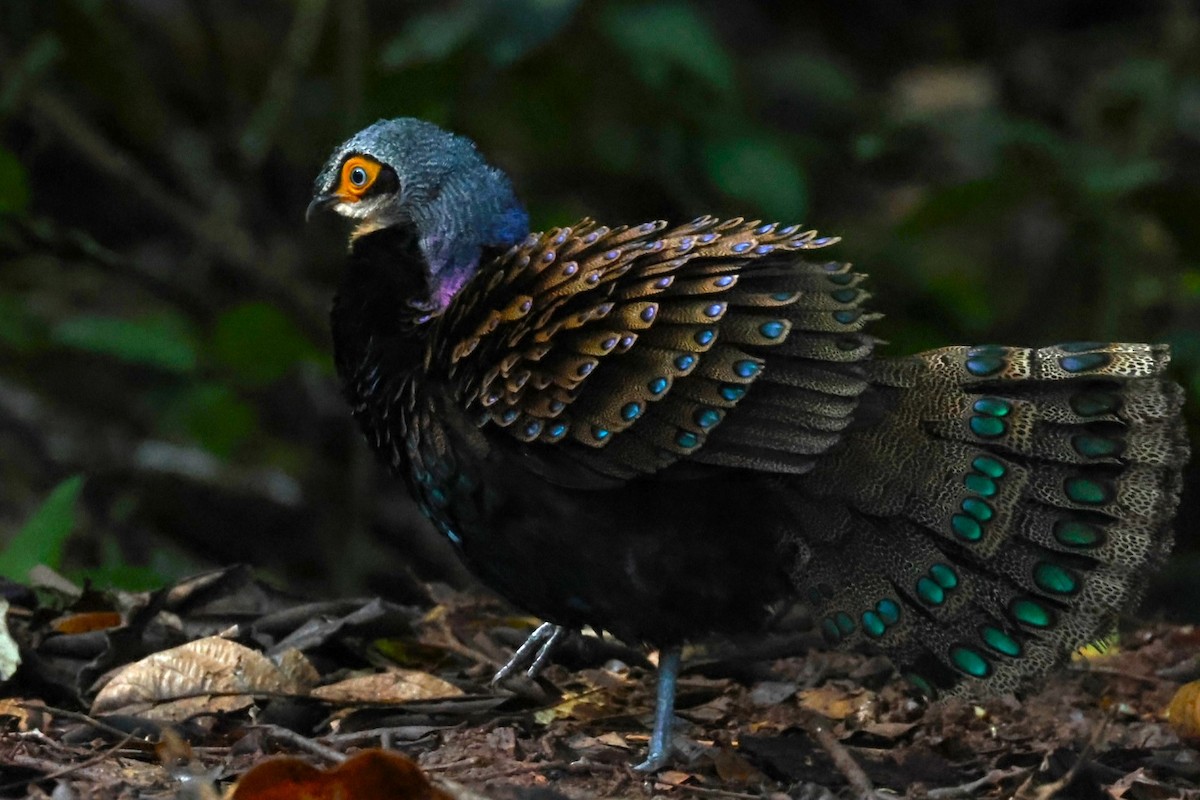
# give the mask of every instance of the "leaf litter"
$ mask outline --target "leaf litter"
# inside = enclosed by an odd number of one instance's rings
[[[1026,696],[926,704],[874,657],[821,650],[809,633],[780,633],[758,641],[701,643],[690,648],[679,684],[677,757],[670,769],[648,778],[627,768],[644,753],[654,702],[654,672],[640,652],[594,636],[575,637],[539,679],[492,691],[489,677],[534,623],[492,597],[431,586],[432,607],[404,606],[373,598],[317,602],[281,593],[256,580],[249,568],[235,567],[201,575],[150,593],[96,592],[43,573],[35,591],[7,583],[6,631],[20,648],[15,674],[0,686],[0,797],[111,798],[137,797],[248,798],[302,797],[501,798],[610,797],[854,797],[869,789],[910,798],[993,797],[1200,798],[1200,661],[1196,657],[1200,634],[1193,626],[1151,625],[1124,635],[1119,646],[1086,653]]]

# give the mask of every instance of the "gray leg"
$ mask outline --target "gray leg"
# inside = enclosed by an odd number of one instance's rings
[[[491,682],[493,686],[499,685],[518,671],[525,670],[530,678],[534,678],[546,664],[552,652],[567,633],[567,628],[547,622],[538,627],[515,652],[510,660],[496,673]]]
[[[662,648],[659,660],[657,696],[654,729],[651,737],[648,755],[645,761],[633,767],[636,771],[648,773],[656,772],[664,767],[670,759],[676,685],[681,659],[681,647]]]

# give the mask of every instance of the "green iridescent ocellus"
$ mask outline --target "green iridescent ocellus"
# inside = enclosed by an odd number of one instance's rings
[[[659,702],[646,770],[667,763],[680,645],[693,636],[754,630],[773,606],[796,596],[810,600],[829,643],[873,645],[926,693],[980,693],[1013,690],[1108,631],[1167,554],[1187,446],[1180,417],[1183,391],[1164,376],[1169,354],[1164,345],[1080,342],[1033,349],[995,345],[952,347],[907,357],[877,357],[861,274],[823,255],[835,241],[793,225],[714,219],[609,228],[588,220],[534,234],[506,176],[485,163],[471,142],[419,120],[377,122],[336,149],[318,178],[309,214],[327,209],[353,222],[347,266],[332,312],[336,365],[356,418],[376,452],[394,469],[476,575],[515,604],[547,620],[501,673],[539,668],[564,632],[585,625],[661,649]]]

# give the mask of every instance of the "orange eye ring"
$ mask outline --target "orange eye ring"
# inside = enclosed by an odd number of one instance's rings
[[[349,199],[359,200],[371,187],[375,182],[382,168],[380,163],[362,156],[355,156],[346,160],[342,167],[337,193]]]

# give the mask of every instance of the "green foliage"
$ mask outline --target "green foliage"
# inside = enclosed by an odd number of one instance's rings
[[[193,441],[210,452],[223,457],[232,456],[239,446],[252,437],[259,424],[259,419],[254,405],[240,397],[231,387],[216,383],[198,383],[186,385],[172,402],[165,405],[160,425],[163,430]]]
[[[304,230],[301,219],[314,172],[333,144],[380,116],[421,116],[474,137],[487,157],[510,172],[538,227],[567,224],[587,214],[610,226],[656,218],[681,221],[706,213],[803,223],[844,240],[824,253],[868,271],[886,354],[983,340],[1036,344],[1082,337],[1169,341],[1175,378],[1200,395],[1200,60],[1200,12],[1187,3],[1131,5],[1084,20],[1043,2],[1001,16],[972,3],[908,10],[903,27],[880,28],[883,4],[750,4],[746,9],[682,0],[484,0],[405,4],[393,15],[375,3],[274,3],[249,12],[237,5],[77,2],[0,5],[0,384],[13,386],[33,410],[25,434],[0,441],[0,472],[16,497],[28,496],[65,438],[84,462],[96,451],[120,488],[93,486],[98,531],[162,541],[187,535],[197,560],[294,556],[251,532],[295,529],[297,519],[314,520],[310,536],[339,542],[349,528],[395,531],[397,513],[375,509],[362,451],[331,379],[326,314],[345,248],[329,231]],[[206,478],[142,470],[134,454],[153,438],[199,454],[228,472]],[[278,478],[300,486],[301,508],[281,508],[255,488]],[[98,547],[86,552],[116,576],[122,558]],[[328,572],[328,558],[297,570],[304,579]]]
[[[769,219],[790,221],[804,219],[807,201],[805,179],[797,163],[783,147],[772,141],[741,136],[714,140],[705,149],[705,165],[712,183],[730,197],[750,204],[753,212],[763,215]]]
[[[470,45],[483,49],[494,66],[506,66],[516,61],[557,34],[571,20],[580,0],[468,0],[455,6],[418,15],[407,22],[402,32],[384,45],[380,54],[380,63],[386,69],[397,70],[419,64],[446,60]]]
[[[0,552],[0,575],[14,581],[26,581],[30,569],[40,564],[56,568],[60,566],[63,546],[77,525],[76,505],[85,479],[77,475],[63,481],[55,487],[42,504]]]
[[[680,88],[675,82],[682,77],[723,95],[732,92],[734,87],[734,66],[724,47],[694,7],[685,2],[667,2],[610,5],[605,9],[602,19],[607,34],[629,60],[629,64],[641,80],[653,89],[666,93]]]
[[[181,317],[174,315],[148,317],[136,320],[92,315],[78,315],[60,322],[51,330],[51,339],[58,344],[84,351],[111,356],[129,363],[155,367],[169,372],[184,373],[191,372],[197,364],[197,350],[195,341]]]
[[[224,312],[217,321],[211,340],[210,349],[217,362],[231,371],[240,382],[253,385],[268,384],[280,378],[302,360],[318,361],[322,358],[320,353],[299,330],[294,321],[274,306],[259,301],[238,305]]]
[[[0,214],[15,214],[24,212],[28,204],[29,192],[25,170],[14,154],[0,146]]]
[[[3,346],[19,352],[28,352],[34,348],[38,340],[38,324],[20,297],[14,294],[0,293],[0,342]]]

